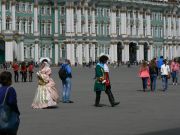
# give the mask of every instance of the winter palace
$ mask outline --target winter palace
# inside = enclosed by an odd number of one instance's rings
[[[131,62],[145,60],[150,60],[155,57],[163,56],[168,59],[171,59],[180,55],[180,5],[178,0],[0,0],[0,63],[5,62],[11,62],[16,59],[21,62],[30,59],[38,62],[41,57],[49,57],[54,64],[58,64],[59,61],[65,59],[70,59],[72,64],[76,62],[81,65],[84,62],[96,61],[100,55],[105,54],[109,56],[111,62]]]

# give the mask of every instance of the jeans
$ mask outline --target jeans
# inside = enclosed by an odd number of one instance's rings
[[[163,91],[166,91],[168,87],[168,80],[167,75],[162,75],[162,83]]]
[[[148,77],[143,77],[142,80],[143,88],[144,92],[146,88],[147,90],[147,83]]]
[[[171,75],[172,75],[172,79],[173,83],[177,83],[178,79],[178,72],[177,71],[173,71]]]
[[[151,77],[151,91],[155,91],[156,90],[156,86],[157,74],[151,74],[150,79]]]
[[[66,78],[66,79],[62,81],[63,87],[63,97],[62,98],[63,102],[67,102],[70,101],[70,97],[71,87],[71,78]]]
[[[19,75],[18,71],[14,71],[14,78],[15,82],[18,82]]]

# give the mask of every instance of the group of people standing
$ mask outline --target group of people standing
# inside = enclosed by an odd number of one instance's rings
[[[33,78],[33,74],[34,66],[33,62],[30,62],[27,66],[25,62],[23,62],[20,64],[19,65],[15,59],[15,61],[12,65],[12,66],[14,73],[14,78],[15,82],[19,82],[19,72],[21,75],[21,80],[22,82],[26,82],[27,81],[28,71],[29,73],[29,82],[32,82]]]
[[[161,56],[157,61],[156,58],[152,59],[150,63],[149,64],[145,61],[143,61],[140,67],[139,73],[139,77],[141,77],[142,78],[143,90],[145,92],[147,88],[148,84],[150,87],[151,91],[156,91],[156,81],[158,77],[159,76],[162,80],[162,90],[165,91],[168,89],[168,81],[171,77],[172,79],[173,85],[178,85],[178,76],[180,69],[180,65],[177,61],[176,59],[168,63],[168,61]]]

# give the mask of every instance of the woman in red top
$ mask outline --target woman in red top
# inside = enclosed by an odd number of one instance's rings
[[[28,67],[29,75],[29,81],[32,82],[33,76],[32,77],[33,73],[34,66],[32,61]]]

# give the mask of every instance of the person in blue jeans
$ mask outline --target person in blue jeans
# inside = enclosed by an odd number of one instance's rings
[[[168,64],[167,66],[167,61],[166,60],[162,61],[165,63],[161,66],[161,70],[162,82],[163,91],[166,91],[168,87],[168,80],[169,78],[168,77],[170,73],[170,68]]]
[[[155,91],[156,89],[156,82],[158,74],[158,68],[154,59],[152,60],[151,61],[151,62],[149,66],[149,70],[151,82],[151,91]]]
[[[71,88],[71,84],[72,72],[70,60],[67,60],[66,58],[65,63],[66,64],[63,64],[62,63],[61,68],[64,68],[66,72],[67,76],[65,80],[62,80],[63,89],[62,98],[62,102],[65,103],[72,103],[74,102],[70,100]]]

